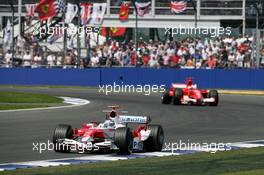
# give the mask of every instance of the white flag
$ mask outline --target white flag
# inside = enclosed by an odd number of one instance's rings
[[[135,2],[136,7],[138,15],[140,16],[144,16],[144,15],[149,13],[151,9],[151,2],[145,3],[141,3]]]
[[[7,25],[4,30],[4,44],[3,42],[4,46],[5,47],[11,48],[10,47],[12,43],[12,27],[9,19],[8,18]]]
[[[68,3],[67,6],[67,11],[65,15],[65,23],[69,23],[67,24],[71,23],[71,22],[74,18],[76,15],[78,11],[78,6],[74,4]]]
[[[93,25],[101,25],[104,17],[104,15],[106,11],[107,4],[105,3],[94,3],[92,9],[92,14],[91,19],[92,17],[90,24]]]

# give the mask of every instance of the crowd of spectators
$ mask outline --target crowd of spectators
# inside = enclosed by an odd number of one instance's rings
[[[13,66],[34,67],[38,67],[42,66],[49,67],[77,67],[78,64],[81,68],[88,67],[110,67],[114,66],[123,67],[142,67],[161,68],[165,67],[180,68],[207,68],[211,69],[218,68],[225,68],[229,69],[238,68],[256,68],[256,55],[253,41],[253,37],[248,36],[244,37],[228,37],[208,39],[203,39],[199,38],[195,39],[185,39],[178,41],[167,41],[163,42],[150,40],[146,42],[141,37],[136,48],[134,41],[124,42],[119,42],[111,40],[95,48],[86,49],[88,53],[85,57],[78,59],[77,49],[69,50],[65,54],[61,53],[56,53],[34,48],[35,49],[25,48],[22,49],[24,40],[18,42],[13,61],[12,60],[12,54],[10,50],[3,54],[2,66],[9,67]],[[260,59],[260,66],[264,67],[264,48],[261,48]]]

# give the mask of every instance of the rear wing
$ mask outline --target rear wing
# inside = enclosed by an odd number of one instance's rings
[[[119,122],[122,123],[126,124],[127,123],[135,123],[146,124],[150,122],[150,117],[144,116],[134,116],[124,115],[120,115],[119,118]]]
[[[187,88],[187,85],[185,84],[178,84],[174,83],[172,84],[173,88],[181,88],[179,89]],[[197,84],[194,84],[190,87],[196,89],[197,88]]]

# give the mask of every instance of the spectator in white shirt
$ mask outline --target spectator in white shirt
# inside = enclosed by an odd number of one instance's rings
[[[61,66],[63,61],[62,62],[63,58],[62,55],[58,55],[57,58],[56,64],[57,66]]]
[[[167,49],[167,53],[169,57],[175,55],[175,50],[172,45],[168,47],[170,48]]]
[[[244,67],[243,66],[244,58],[244,54],[242,54],[239,52],[237,52],[237,58],[236,56],[237,66],[240,68]]]
[[[149,67],[155,68],[159,68],[159,66],[160,66],[156,57],[156,55],[155,57],[153,53],[150,57],[150,59],[148,63],[149,65]]]
[[[25,55],[23,57],[23,66],[26,67],[31,66],[31,60],[32,62],[31,56],[28,50]]]
[[[5,55],[5,61],[6,67],[10,67],[12,62],[11,63],[12,58],[12,54],[10,50],[8,50],[8,51]]]
[[[56,58],[54,54],[51,54],[47,56],[47,62],[48,66],[54,66],[55,64]]]
[[[42,57],[38,54],[37,53],[33,59],[34,65],[38,65],[37,66],[41,65],[42,59]]]
[[[99,61],[99,57],[97,56],[96,52],[94,52],[92,58],[91,56],[91,61],[90,62],[92,67],[94,67],[98,66]]]

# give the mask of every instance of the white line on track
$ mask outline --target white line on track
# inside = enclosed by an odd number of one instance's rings
[[[10,163],[0,164],[0,171],[11,170],[22,168],[44,167],[67,165],[86,163],[93,163],[103,161],[111,161],[124,160],[137,158],[154,157],[172,156],[173,155],[177,156],[187,154],[186,150],[179,151],[175,150],[177,151],[176,153],[172,152],[159,152],[139,153],[135,153],[131,155],[124,156],[120,156],[115,154],[99,155],[91,155],[80,157],[67,158],[57,159],[44,160],[32,161],[22,162]],[[263,147],[264,145],[264,140],[256,140],[256,141],[238,142],[230,144],[240,149],[243,148]],[[198,151],[190,150],[191,154],[203,151],[207,152],[211,150],[202,150]]]

